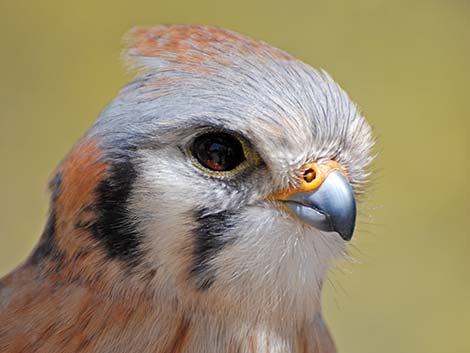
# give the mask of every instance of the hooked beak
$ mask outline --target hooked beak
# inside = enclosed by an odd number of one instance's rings
[[[300,192],[290,195],[285,202],[289,209],[304,222],[313,226],[319,230],[337,232],[344,240],[349,241],[352,237],[355,225],[356,213],[356,205],[354,195],[351,187],[348,181],[340,171],[336,170],[329,174],[325,180],[318,189],[308,192]]]
[[[304,222],[322,231],[335,232],[339,234],[344,240],[348,241],[352,238],[354,230],[356,217],[356,204],[352,188],[341,168],[322,168],[315,164],[310,164],[308,168],[314,172],[314,177],[309,179],[304,177],[303,184],[298,188],[282,194],[277,199],[284,202],[288,209],[295,216]]]

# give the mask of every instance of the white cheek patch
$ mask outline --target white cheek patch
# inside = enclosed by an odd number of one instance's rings
[[[133,207],[141,219],[141,230],[144,235],[145,250],[147,262],[159,267],[161,271],[166,273],[163,281],[175,282],[176,278],[182,276],[190,259],[192,246],[191,239],[191,232],[194,226],[191,214],[194,209],[199,207],[201,198],[197,194],[197,190],[206,189],[193,181],[200,181],[194,177],[194,172],[188,162],[180,152],[174,148],[167,148],[156,151],[142,151],[139,166],[140,173],[133,192]]]
[[[213,262],[217,272],[213,290],[223,297],[240,304],[240,308],[247,308],[252,314],[260,311],[273,312],[278,311],[282,315],[290,315],[297,312],[300,318],[318,309],[322,284],[327,270],[332,260],[342,254],[345,242],[336,234],[324,234],[311,227],[307,226],[276,208],[274,204],[267,202],[259,206],[246,208],[243,213],[243,217],[232,231],[236,234],[234,243],[224,248]]]
[[[156,151],[142,151],[139,163],[139,176],[136,181],[132,198],[132,206],[134,214],[140,219],[140,232],[145,235],[143,239],[147,263],[154,265],[166,272],[166,276],[173,282],[177,279],[188,282],[194,259],[195,236],[194,232],[198,225],[195,219],[195,215],[203,211],[210,213],[217,213],[229,208],[229,203],[233,203],[239,195],[235,195],[225,184],[215,182],[200,175],[200,171],[196,170],[188,159],[175,148],[166,148]]]

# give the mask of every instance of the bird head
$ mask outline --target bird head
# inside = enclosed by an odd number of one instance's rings
[[[47,242],[43,240],[33,256],[36,260],[45,255],[73,265],[74,273],[100,284],[112,277],[120,279],[114,288],[123,291],[125,281],[153,296],[189,310],[211,311],[228,315],[255,316],[275,315],[304,317],[318,311],[321,286],[330,262],[342,254],[353,233],[356,213],[355,197],[368,177],[367,167],[371,160],[370,150],[373,144],[370,127],[347,95],[325,72],[316,70],[285,53],[268,45],[222,29],[202,26],[161,26],[130,31],[125,58],[138,72],[137,78],[124,88],[62,162],[51,184],[53,201]]]

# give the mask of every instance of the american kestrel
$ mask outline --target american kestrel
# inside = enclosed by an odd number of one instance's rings
[[[333,259],[342,255],[353,234],[356,214],[355,198],[367,180],[373,140],[369,125],[345,93],[324,71],[318,71],[280,50],[238,34],[215,27],[174,25],[133,29],[128,36],[126,59],[138,72],[138,77],[123,89],[61,162],[50,182],[51,200],[49,217],[41,238],[28,260],[0,281],[0,351],[4,353],[23,352],[82,352],[227,353],[231,352],[294,353],[335,352],[334,346],[321,315],[320,295],[326,272]]]

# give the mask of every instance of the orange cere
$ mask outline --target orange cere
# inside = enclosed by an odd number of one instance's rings
[[[330,160],[321,163],[313,162],[306,163],[299,169],[299,180],[297,185],[272,195],[271,199],[279,200],[283,201],[287,200],[290,195],[300,192],[305,192],[312,191],[318,188],[332,171],[338,170],[348,178],[346,171],[341,166],[337,161]]]

